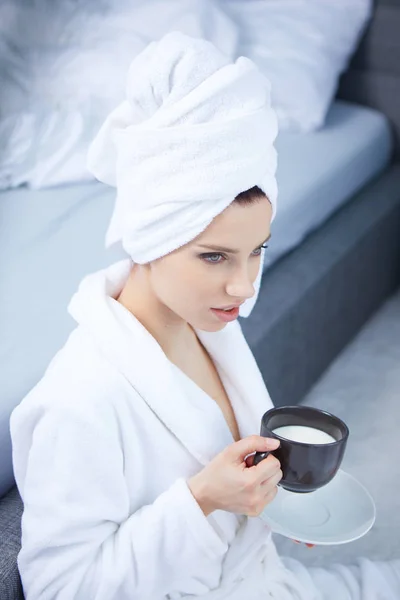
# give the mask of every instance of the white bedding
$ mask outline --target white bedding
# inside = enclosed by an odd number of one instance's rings
[[[150,42],[173,30],[210,40],[233,61],[241,55],[250,57],[271,82],[273,103],[282,130],[309,131],[322,127],[341,73],[345,67],[371,14],[372,0],[331,1],[323,0],[170,0],[101,0],[88,0],[78,3],[67,0],[44,0],[28,3],[23,0],[4,0],[0,4],[0,139],[0,189],[26,184],[36,189],[57,184],[83,182],[89,178],[85,165],[86,149],[108,113],[120,103],[124,94],[126,74],[132,59]]]
[[[0,254],[2,263],[0,305],[0,385],[2,402],[0,409],[0,495],[12,485],[11,452],[8,431],[8,419],[10,412],[40,377],[51,358],[64,341],[74,325],[66,311],[67,303],[83,276],[122,257],[117,249],[106,252],[104,248],[104,236],[112,208],[114,193],[112,189],[95,182],[42,190],[15,189],[0,193]],[[278,180],[280,191],[277,216],[272,229],[272,237],[266,255],[266,268],[291,249],[350,197],[356,190],[385,167],[389,159],[390,138],[387,120],[380,114],[369,109],[338,103],[330,111],[326,127],[319,132],[307,134],[280,134],[277,145],[279,156]]]

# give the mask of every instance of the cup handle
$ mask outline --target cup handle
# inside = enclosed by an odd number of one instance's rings
[[[254,456],[253,466],[254,466],[258,465],[261,461],[268,457],[271,452],[269,451],[265,451],[267,452],[256,452]]]

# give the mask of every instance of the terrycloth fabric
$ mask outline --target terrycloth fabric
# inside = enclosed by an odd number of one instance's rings
[[[257,185],[266,193],[273,207],[273,219],[276,212],[277,186],[275,176],[277,160],[273,143],[277,134],[277,119],[271,107],[270,84],[251,60],[241,56],[233,63],[210,42],[173,32],[152,43],[133,60],[127,76],[126,99],[109,115],[89,149],[87,166],[97,179],[117,188],[116,205],[106,237],[107,246],[119,241],[134,262],[142,264],[163,256],[194,239],[228,206],[239,193]],[[262,269],[261,261],[255,296],[241,307],[241,316],[248,316],[256,300]]]
[[[22,548],[17,560],[27,600],[177,600],[184,597],[206,600],[392,600],[400,598],[397,565],[365,562],[362,571],[356,568],[308,569],[293,560],[286,563],[278,557],[268,527],[262,520],[219,511],[205,517],[185,483],[234,439],[221,412],[209,396],[193,394],[194,383],[180,376],[159,345],[135,317],[115,300],[126,280],[130,268],[129,259],[85,279],[70,305],[70,312],[79,324],[61,351],[55,357],[42,380],[12,413],[11,424],[15,478],[25,506],[22,522]],[[258,432],[262,414],[273,405],[255,361],[236,320],[217,333],[196,332],[213,359],[230,398],[242,437]]]
[[[222,414],[211,399],[202,410],[192,405],[191,400],[181,387],[173,367],[156,341],[130,313],[113,299],[125,283],[130,268],[129,259],[85,279],[70,305],[70,312],[80,325],[71,335],[64,348],[56,356],[42,380],[13,412],[10,423],[15,477],[25,505],[22,521],[22,547],[18,562],[25,593],[30,600],[155,600],[202,596],[204,600],[230,597],[238,583],[243,593],[246,585],[253,589],[257,582],[246,576],[252,563],[258,573],[263,558],[267,558],[271,581],[265,581],[265,590],[282,589],[282,565],[274,550],[268,526],[259,519],[249,519],[219,510],[206,518],[191,494],[185,481],[203,467],[233,439]],[[241,435],[246,436],[258,431],[262,415],[272,404],[253,356],[241,332],[237,321],[217,333],[198,332],[224,378],[235,391],[232,400]],[[289,586],[293,578],[288,572]]]

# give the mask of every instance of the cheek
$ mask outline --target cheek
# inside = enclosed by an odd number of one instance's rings
[[[212,293],[212,287],[205,276],[203,269],[193,269],[189,272],[186,272],[183,277],[179,278],[172,290],[172,297],[179,308],[180,312],[191,311],[206,304],[210,297],[210,293]]]
[[[189,311],[197,306],[207,303],[207,299],[210,295],[211,287],[203,268],[194,261],[189,261],[186,263],[181,260],[178,265],[171,261],[169,265],[164,264],[162,268],[155,270],[153,276],[153,288],[160,300],[176,313],[181,314]]]
[[[257,277],[259,271],[261,259],[261,255],[260,257],[254,258],[252,264],[250,274],[251,272],[251,280],[254,285],[254,283]]]

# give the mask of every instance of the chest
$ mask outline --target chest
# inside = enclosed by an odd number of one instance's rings
[[[240,440],[240,434],[236,418],[228,395],[222,382],[218,372],[213,362],[207,353],[203,348],[196,357],[185,357],[177,358],[172,362],[201,389],[216,402],[220,409],[230,430],[235,441]]]

